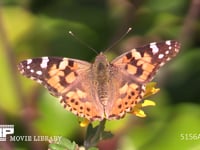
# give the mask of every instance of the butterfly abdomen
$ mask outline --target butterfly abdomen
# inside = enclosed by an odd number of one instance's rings
[[[109,92],[108,94],[108,92],[110,87],[109,88],[110,84],[110,74],[109,63],[104,55],[101,54],[97,56],[96,60],[93,65],[92,68],[92,73],[96,83],[95,87],[96,86],[98,98],[101,104],[105,106],[106,105],[107,105],[109,95],[108,97]]]

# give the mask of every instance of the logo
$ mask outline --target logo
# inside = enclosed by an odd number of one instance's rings
[[[7,135],[14,134],[14,125],[0,125],[0,141],[6,141],[6,139]]]
[[[61,140],[61,136],[40,136],[36,135],[38,136],[33,135],[23,136],[21,135],[17,136],[19,135],[15,136],[11,134],[14,134],[14,125],[0,125],[0,142],[3,141],[19,142],[22,141],[33,141],[37,142],[41,141],[39,142],[44,141],[59,141]],[[11,136],[6,136],[9,135]]]

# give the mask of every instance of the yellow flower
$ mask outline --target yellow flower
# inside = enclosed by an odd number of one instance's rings
[[[161,90],[159,88],[155,88],[156,84],[156,82],[149,82],[146,86],[144,97],[145,98],[155,94]]]
[[[79,125],[82,127],[87,127],[90,122],[89,120],[85,118],[81,118]]]
[[[139,117],[146,117],[146,115],[142,109],[141,108],[148,106],[155,106],[156,104],[156,103],[150,100],[144,100],[144,102],[143,103],[139,103],[134,106],[133,109],[131,113],[132,113]]]
[[[149,106],[155,106],[156,104],[156,103],[150,100],[144,100],[144,102],[143,103],[139,103],[134,106],[132,111],[131,113],[139,117],[146,117],[146,115],[142,109],[141,108]],[[155,82],[151,82],[146,85],[145,93],[143,98],[145,98],[155,94],[160,90],[159,88],[155,88],[156,84]]]

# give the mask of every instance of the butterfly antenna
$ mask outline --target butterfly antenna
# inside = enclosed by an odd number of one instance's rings
[[[111,49],[125,37],[132,29],[131,27],[129,28],[128,29],[117,41],[116,41],[109,47],[104,51],[106,51],[110,49]]]
[[[69,31],[69,34],[72,36],[83,45],[85,46],[97,54],[99,53],[93,48],[85,42],[81,40],[71,31]]]

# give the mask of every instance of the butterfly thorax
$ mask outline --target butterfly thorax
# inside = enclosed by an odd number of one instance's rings
[[[97,95],[102,105],[106,105],[108,101],[108,94],[110,82],[110,74],[109,67],[110,67],[109,63],[106,58],[104,54],[102,53],[100,53],[96,58],[94,64],[92,66],[92,73],[94,78],[94,82],[93,83],[95,86],[97,90]]]

